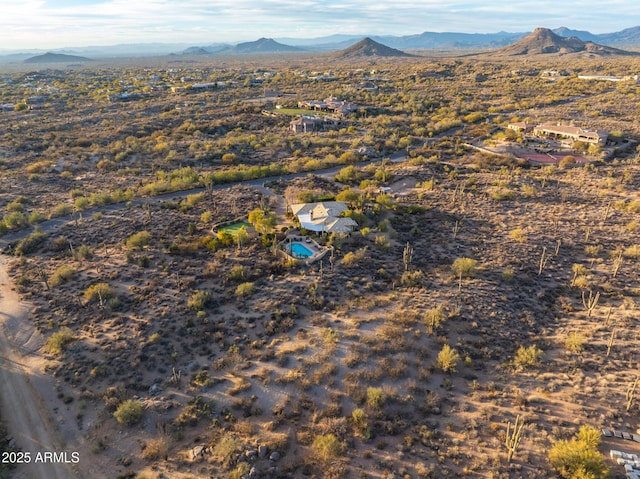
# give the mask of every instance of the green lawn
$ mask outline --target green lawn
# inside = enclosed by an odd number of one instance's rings
[[[241,221],[243,222],[234,223],[230,225],[219,228],[217,229],[227,231],[233,235],[234,236],[236,236],[238,230],[239,230],[243,227],[247,228],[248,226],[249,228],[249,223],[245,221]]]

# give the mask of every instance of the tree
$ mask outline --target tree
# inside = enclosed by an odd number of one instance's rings
[[[271,212],[267,212],[262,209],[255,209],[249,213],[248,218],[249,223],[260,233],[266,233],[270,231],[275,227],[277,219],[275,213]]]

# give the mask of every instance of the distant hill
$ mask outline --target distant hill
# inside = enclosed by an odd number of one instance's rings
[[[598,35],[593,34],[587,31],[575,30],[570,29],[566,27],[560,27],[552,30],[552,32],[562,37],[567,37],[565,38],[574,37],[578,38],[581,40],[586,42],[590,41],[591,42],[598,43],[599,41]]]
[[[93,61],[90,59],[85,57],[73,55],[63,54],[49,52],[41,55],[34,56],[25,60],[24,59],[24,63],[30,64],[49,63],[63,63],[78,62],[82,62]]]
[[[637,27],[628,28],[618,32],[605,34],[601,34],[597,35],[599,43],[612,46],[640,48],[640,26],[635,26]]]
[[[549,29],[543,28],[537,28],[534,32],[522,39],[508,46],[487,53],[492,55],[507,56],[540,55],[559,54],[557,55],[578,54],[585,54],[602,56],[621,55],[636,55],[636,53],[618,49],[598,44],[588,41],[586,42],[574,36],[570,37],[563,37],[556,34]]]
[[[409,57],[413,56],[406,53],[400,50],[395,49],[382,44],[375,41],[370,38],[366,38],[343,50],[337,52],[332,56],[337,59],[348,59],[372,57]]]
[[[273,53],[277,53],[296,52],[303,51],[303,49],[298,47],[283,44],[279,43],[272,39],[268,38],[261,38],[256,41],[250,42],[240,43],[234,46],[223,49],[218,53],[229,54],[250,54]]]

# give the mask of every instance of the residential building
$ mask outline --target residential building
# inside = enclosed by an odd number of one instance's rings
[[[338,232],[343,233],[348,233],[356,229],[358,225],[352,218],[339,216],[349,209],[344,202],[330,202],[308,203],[291,205],[291,209],[294,215],[296,215],[302,227],[310,231],[332,233]]]

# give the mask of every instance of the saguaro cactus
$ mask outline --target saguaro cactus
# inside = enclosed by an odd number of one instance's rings
[[[638,375],[634,381],[629,387],[626,393],[626,410],[628,413],[632,406],[635,394],[636,389],[639,379]]]
[[[413,247],[411,247],[409,243],[408,241],[403,251],[403,258],[404,268],[405,272],[407,272],[412,262],[413,256]]]
[[[583,290],[582,295],[582,299],[584,307],[588,314],[589,318],[595,309],[599,300],[600,294],[598,291],[594,296],[593,291],[590,290],[588,298]]]
[[[507,424],[507,428],[505,444],[508,450],[508,454],[507,459],[509,463],[511,461],[514,454],[518,448],[520,444],[523,429],[524,425],[524,421],[519,414],[516,419],[515,424],[512,426],[510,422]]]

